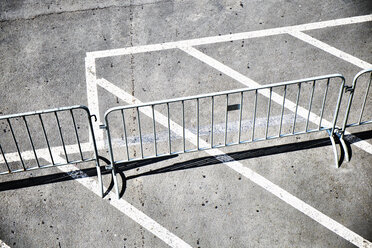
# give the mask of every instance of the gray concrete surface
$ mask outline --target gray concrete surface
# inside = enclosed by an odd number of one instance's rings
[[[300,2],[286,1],[144,1],[123,2],[117,1],[50,1],[47,5],[33,1],[1,1],[0,9],[0,114],[9,114],[41,109],[79,104],[87,105],[86,81],[84,60],[87,52],[272,28],[370,14],[372,9],[370,1],[304,1]],[[189,154],[125,171],[127,179],[124,199],[193,247],[353,247],[353,245],[249,180],[202,152]],[[109,204],[110,198],[102,199],[56,168],[0,177],[0,239],[11,247],[167,247],[166,243]],[[307,135],[222,149],[241,163],[366,239],[372,241],[371,197],[371,154],[352,145],[352,161],[334,169],[332,149],[325,133]],[[143,101],[150,101],[241,88],[245,86],[177,49],[156,52],[96,59],[97,74]],[[265,84],[333,73],[342,73],[349,83],[360,68],[288,35],[278,35],[253,39],[200,46],[196,48],[261,84]],[[371,22],[307,31],[309,35],[365,61],[371,63]],[[100,87],[99,92],[100,116],[110,107],[127,104]],[[371,144],[372,138],[370,126],[349,129]],[[108,174],[104,176],[105,187],[109,185],[111,178]],[[94,167],[93,163],[78,165],[82,168]],[[98,152],[108,159],[107,149]],[[81,138],[87,140],[87,132]]]

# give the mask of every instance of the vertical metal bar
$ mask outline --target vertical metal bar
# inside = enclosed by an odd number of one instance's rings
[[[102,199],[104,196],[104,189],[102,180],[102,176],[101,169],[98,156],[98,151],[95,136],[92,122],[91,118],[93,117],[90,113],[89,109],[88,108],[80,107],[78,108],[85,110],[86,112],[89,126],[91,138],[92,138],[92,142],[94,150],[94,154],[95,158],[96,168],[98,179],[98,183],[100,187],[100,191]]]
[[[359,119],[358,123],[360,126],[362,118],[366,103],[367,98],[369,91],[372,79],[372,71],[370,74],[370,78],[368,86],[366,92],[363,103]]]
[[[105,115],[105,124],[107,133],[107,137],[109,152],[110,156],[111,164],[110,164],[112,168],[111,167],[112,178],[114,183],[115,191],[116,189],[116,193],[118,200],[120,197],[120,193],[117,180],[116,170],[114,157],[111,139],[110,127],[109,126],[108,115]],[[124,114],[123,109],[121,109],[123,121],[124,130],[124,134],[126,142],[127,151],[128,151],[128,147],[126,131],[124,118]],[[129,160],[129,153],[127,153],[128,157],[128,162]]]
[[[138,124],[139,132],[140,146],[141,154],[141,158],[144,158],[143,149],[142,136],[141,127],[140,118],[139,107],[136,108],[137,114]]]
[[[199,131],[200,126],[199,128],[200,125],[199,120],[200,122],[199,117],[199,98],[196,99],[197,101],[196,111],[197,115],[197,150],[201,149],[200,148],[199,142],[200,138],[199,133],[200,129]]]
[[[213,142],[214,126],[214,96],[212,96],[211,99],[211,148],[213,148]]]
[[[337,102],[335,110],[334,115],[333,123],[332,124],[331,135],[334,135],[335,127],[336,129],[336,124],[339,112],[340,107],[343,94],[345,82],[345,80],[346,79],[342,78],[342,81]]]
[[[182,100],[182,120],[183,136],[183,152],[187,151],[186,150],[185,137],[185,113],[184,104],[184,100]]]
[[[157,140],[156,131],[156,126],[155,117],[155,113],[154,109],[155,105],[150,106],[152,107],[152,114],[153,126],[154,142],[154,148],[155,156],[157,156],[158,155],[157,150],[157,142],[156,138]]]
[[[73,111],[74,110],[70,109],[70,113],[72,118],[73,124],[75,130],[75,134],[78,145],[79,150],[81,158],[81,160],[84,160],[82,151],[79,137],[76,124],[74,116]]]
[[[301,83],[298,83],[298,90],[296,102],[296,107],[295,112],[293,125],[292,134],[294,134],[295,130],[295,126],[297,117],[297,113],[299,102],[301,87]]]
[[[280,124],[278,137],[282,136],[281,135],[282,125],[283,121],[283,117],[285,105],[286,94],[287,90],[287,85],[285,85],[284,88],[284,92],[282,105],[281,114]]]
[[[27,132],[31,146],[32,147],[36,162],[37,162],[37,165],[40,169],[40,165],[39,160],[37,156],[33,141],[31,135],[27,121],[25,116],[23,116],[23,120],[25,124]]]
[[[334,155],[334,161],[337,169],[339,167],[338,154],[336,146],[336,143],[334,138],[334,134],[332,132],[330,136],[329,135],[331,142],[332,146]]]
[[[6,165],[9,173],[11,173],[11,169],[10,169],[9,165],[5,156],[5,154],[1,146],[1,143],[0,146],[0,152],[1,152]]]
[[[225,131],[224,140],[224,144],[226,147],[227,140],[227,136],[228,120],[228,110],[229,96],[230,95],[226,94],[226,107],[225,122]]]
[[[240,107],[239,120],[239,124],[238,139],[238,143],[242,142],[241,141],[241,132],[242,118],[243,102],[243,92],[241,92],[240,101]]]
[[[171,154],[171,136],[170,121],[170,116],[169,103],[167,103],[167,109],[168,125],[168,134],[169,150],[169,154]]]
[[[324,95],[322,105],[320,117],[318,128],[318,130],[320,130],[323,116],[324,112],[325,104],[328,91],[330,79],[329,77],[327,80],[327,82]]]
[[[7,121],[11,131],[12,136],[16,146],[17,152],[19,156],[23,169],[26,170],[24,162],[22,158],[21,153],[19,149],[19,148],[14,132],[11,124],[9,118],[7,118]]]
[[[345,160],[348,161],[350,160],[349,153],[348,155],[348,150],[346,144],[344,140],[344,136],[348,119],[350,113],[351,105],[353,100],[355,87],[356,87],[356,81],[354,81],[358,79],[354,79],[354,80],[350,89],[350,94],[348,98],[348,102],[347,105],[344,119],[343,124],[341,130],[341,134],[340,139],[343,149],[345,153]],[[346,94],[346,90],[345,88],[345,92]]]
[[[127,136],[126,127],[125,120],[124,111],[125,110],[121,109],[122,118],[123,126],[124,136],[126,148],[127,158],[128,162],[130,159],[129,146]],[[108,120],[107,122],[107,128],[108,126]],[[109,130],[107,132],[109,135]]]
[[[255,127],[256,118],[257,106],[257,90],[256,88],[255,93],[254,109],[253,119],[252,134],[252,141],[254,141]]]
[[[66,159],[66,162],[69,163],[69,160],[67,154],[65,145],[62,133],[60,124],[57,112],[55,110],[54,112],[56,119],[59,132],[60,137],[62,144]]]
[[[306,122],[306,125],[305,132],[309,131],[308,130],[309,119],[311,111],[313,99],[314,92],[315,88],[315,84],[316,80],[314,80],[312,86],[312,90],[310,99],[309,104],[308,110],[308,114]]]
[[[48,149],[52,164],[53,165],[55,164],[54,161],[51,150],[47,135],[46,130],[45,132],[45,127],[43,122],[41,114],[38,114],[40,122],[41,122],[41,124],[44,136]]]
[[[265,139],[267,139],[269,124],[270,113],[271,107],[272,90],[272,87],[270,87],[270,96],[268,101],[268,105],[267,120],[265,132]]]

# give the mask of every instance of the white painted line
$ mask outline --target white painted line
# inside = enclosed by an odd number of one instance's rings
[[[349,135],[344,138],[351,143],[351,144],[356,146],[361,149],[370,154],[372,154],[372,145],[368,142],[357,137],[353,135],[349,132],[345,131],[345,135]]]
[[[85,59],[86,80],[87,94],[87,98],[88,106],[92,114],[96,115],[97,119],[97,121],[92,123],[95,131],[95,136],[96,140],[103,140],[103,131],[99,127],[100,122],[101,124],[99,110],[98,95],[98,91],[97,86],[95,82],[96,76],[96,69],[95,58],[88,55]],[[90,138],[89,140],[91,144],[92,142],[92,138],[90,134]]]
[[[6,243],[1,240],[0,241],[0,248],[10,248]]]
[[[140,46],[106,50],[101,51],[87,52],[88,57],[99,58],[115,56],[155,51],[178,48],[179,47],[185,47],[202,45],[246,39],[270,36],[274,35],[285,34],[292,31],[304,31],[324,28],[365,22],[372,21],[372,15],[368,15],[351,17],[319,22],[276,28],[254,31],[232,34],[194,39],[163,43]]]
[[[151,218],[135,207],[123,199],[117,199],[116,195],[112,192],[109,192],[106,199],[111,198],[111,200],[104,200],[108,202],[108,203],[140,225],[156,236],[164,242],[171,247],[178,248],[191,248],[191,246]],[[101,198],[100,188],[97,181],[92,178],[88,177],[85,173],[73,165],[69,165],[57,167],[59,169],[64,172],[68,174],[78,182]],[[60,156],[56,156],[55,160],[58,164],[64,162],[64,158]],[[43,158],[51,162],[49,157],[47,153],[43,154]],[[108,189],[104,189],[105,191]]]
[[[352,231],[306,203],[278,186],[242,164],[224,153],[220,149],[205,150],[205,152],[212,156],[214,156],[219,160],[230,168],[234,170],[260,186],[295,208],[317,222],[336,234],[357,246],[361,247],[365,247],[368,245],[372,245],[369,241]],[[97,83],[111,93],[127,103],[141,104],[141,101],[104,79],[99,79]],[[157,111],[155,111],[155,121],[168,128],[168,118]],[[171,131],[182,137],[183,132],[183,128],[172,120],[170,120]],[[185,132],[185,138],[196,146],[196,135],[186,129]],[[141,112],[151,118],[152,118],[152,111],[150,107],[148,108],[140,108]],[[209,144],[203,140],[200,140],[200,146],[209,146]]]
[[[224,42],[235,40],[263,37],[282,34],[286,34],[292,32],[296,32],[345,25],[360,23],[372,21],[372,14],[368,15],[358,16],[338,19],[312,23],[283,27],[247,32],[217,36],[171,42],[139,46],[105,50],[101,51],[89,52],[86,55],[86,72],[87,90],[88,106],[97,117],[98,121],[93,124],[96,131],[96,140],[100,141],[104,138],[103,130],[99,129],[100,120],[98,99],[97,86],[95,83],[96,77],[95,59],[99,58],[122,55],[140,53],[186,47]]]
[[[250,88],[259,87],[262,86],[251,79],[227,66],[213,58],[205,54],[194,48],[190,47],[179,48],[192,56],[207,64],[221,72],[227,75]],[[372,145],[365,141],[358,138],[354,136],[349,137],[357,142],[352,144],[363,150],[371,154],[372,154]],[[308,110],[298,105],[297,115],[303,118],[307,119]],[[283,97],[276,93],[272,91],[272,101],[282,105]],[[311,112],[308,120],[318,125],[321,117]],[[286,99],[285,107],[291,111],[295,113],[296,104]],[[327,127],[331,127],[332,123],[322,118],[322,126]],[[259,91],[263,96],[268,97],[270,96],[269,90],[265,91]],[[350,135],[352,134],[346,131],[344,135]]]
[[[209,56],[192,47],[184,47],[180,49],[192,56],[212,67],[221,72],[250,88],[260,87],[263,86],[253,80],[238,72]],[[272,101],[282,106],[283,100],[283,96],[280,95],[272,91]],[[294,113],[296,110],[296,104],[290,100],[286,99],[285,103],[285,107]],[[308,114],[308,110],[298,105],[297,114],[303,118],[307,119]],[[310,116],[309,120],[316,124],[318,124],[320,120],[320,116],[310,112]],[[257,92],[268,98],[270,97],[270,93],[269,88],[265,90],[261,90]],[[322,122],[322,126],[331,127],[332,123],[323,119]]]
[[[13,162],[18,162],[21,161],[17,152],[4,153],[8,163]],[[22,159],[25,161],[35,159],[34,154],[32,150],[30,150],[21,152]],[[237,133],[239,129],[239,121],[228,122],[228,131]],[[225,123],[214,124],[214,134],[224,134],[225,130]],[[249,120],[242,120],[241,127],[242,132],[253,127],[253,121]],[[200,137],[206,136],[210,136],[210,126],[200,126],[199,133]],[[155,142],[153,134],[145,134],[141,136],[143,144]],[[168,131],[167,131],[157,133],[157,142],[168,141]],[[77,153],[79,148],[77,144],[66,146],[67,155]],[[126,143],[123,139],[118,138],[116,139],[112,139],[112,143],[114,147],[125,147]],[[139,136],[131,136],[127,138],[129,146],[134,146],[139,144]],[[266,127],[266,123],[267,117],[256,118],[255,127]],[[86,143],[81,143],[82,152],[93,152],[93,145],[88,142]],[[270,126],[274,126],[279,125],[282,116],[270,116]],[[283,116],[282,123],[287,124],[293,123],[294,115],[288,114]],[[62,154],[64,151],[62,146],[50,147],[53,155],[57,154]],[[97,149],[102,150],[107,149],[105,141],[97,141]],[[47,148],[35,149],[37,154],[49,154]],[[298,117],[296,123],[302,123],[306,121],[304,118]],[[4,164],[5,168],[5,162],[2,155],[0,157],[0,164]],[[181,139],[183,138],[180,136],[172,136],[172,140]],[[196,134],[196,129],[188,129],[194,134]]]
[[[289,34],[299,39],[320,49],[348,62],[357,66],[361,68],[366,69],[372,68],[372,64],[371,64],[360,59],[356,57],[342,51],[325,43],[306,34],[302,32],[298,31],[290,31]]]
[[[21,161],[17,152],[12,152],[14,153],[6,153],[5,155],[8,162],[14,162]],[[21,155],[24,160],[29,160],[36,159],[32,150],[28,150],[28,151],[21,152]],[[92,144],[89,142],[85,143],[81,143],[81,146],[82,152],[89,152],[94,151]],[[77,153],[79,149],[77,144],[73,144],[75,145],[66,145],[66,150],[67,154]],[[49,153],[47,148],[43,148],[39,149],[36,149],[37,156],[41,158],[41,156],[46,157],[44,154],[48,154],[47,157],[49,157]],[[57,146],[59,147],[51,147],[51,149],[53,158],[55,154],[60,154],[64,152],[62,146]],[[105,142],[101,141],[97,143],[97,149],[105,149],[104,143]],[[1,161],[1,162],[5,163],[3,159],[3,157]]]
[[[205,137],[210,137],[211,125],[205,126],[199,126],[199,134],[200,138]],[[168,142],[169,134],[167,130],[156,133],[156,138],[157,142]],[[216,135],[225,133],[225,123],[219,123],[213,125],[213,134]],[[239,121],[234,121],[232,122],[228,122],[228,133],[232,132],[238,135],[239,125]],[[253,127],[253,121],[249,120],[242,120],[241,125],[241,132],[246,132]],[[154,144],[154,135],[150,133],[148,134],[142,134],[142,144]],[[128,146],[139,145],[140,141],[138,134],[137,136],[127,136]],[[255,124],[255,128],[262,127],[266,127],[267,123],[267,117],[263,117],[261,118],[256,118]],[[270,118],[269,125],[270,127],[274,126],[279,127],[281,116],[271,116]],[[294,119],[294,114],[288,114],[283,116],[282,121],[283,126],[286,124],[292,124]],[[118,147],[124,147],[126,143],[121,137],[116,139],[111,139],[112,144],[114,144]],[[171,134],[171,141],[181,140],[184,138],[182,136]],[[304,118],[298,117],[295,123],[305,123],[306,120]],[[197,130],[198,129],[194,128],[187,129],[195,135],[197,134]]]

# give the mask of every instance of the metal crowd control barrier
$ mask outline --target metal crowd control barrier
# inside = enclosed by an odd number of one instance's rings
[[[337,167],[338,167],[338,157],[334,137],[339,110],[345,82],[344,77],[338,74],[330,75],[262,86],[257,88],[234,90],[194,96],[112,108],[106,111],[103,124],[101,128],[106,130],[111,163],[107,169],[111,169],[116,190],[119,198],[119,192],[116,174],[116,166],[121,163],[183,153],[191,152],[265,140],[270,140],[278,138],[322,131],[328,131],[331,139]],[[331,124],[323,119],[326,102],[330,96],[328,88],[332,82],[339,84],[337,98],[330,99],[333,110],[333,120]],[[200,139],[200,113],[206,105],[208,109],[210,121],[208,135],[209,143]],[[234,137],[235,142],[227,142],[229,126],[228,127],[230,111],[239,111],[237,120],[238,132]],[[247,94],[251,95],[254,104],[250,107],[251,113],[249,130],[242,128],[243,108]],[[274,123],[278,129],[276,135],[269,135],[270,124],[272,120],[270,116],[274,103],[280,112],[280,119]],[[188,126],[185,115],[190,116],[190,110],[185,110],[185,104],[193,102],[195,109],[195,115],[189,122],[196,122],[196,131],[191,131],[185,127]],[[218,144],[214,144],[214,138],[218,135],[215,120],[217,116],[224,116],[224,129],[223,138]],[[294,112],[294,117],[290,121],[291,128],[287,131],[284,130],[283,113],[286,108]],[[143,126],[142,121],[145,117],[153,122],[145,127],[152,129],[152,138],[143,137]],[[113,129],[116,134],[120,133],[124,144],[115,148],[112,137]],[[303,102],[301,90],[306,84],[309,90],[306,99],[306,110],[298,103]],[[172,106],[177,108],[180,113],[179,124],[171,119]],[[258,111],[263,109],[266,111],[264,117],[264,124],[258,127]],[[139,155],[131,156],[130,145],[139,145]],[[122,159],[115,159],[114,149],[121,149],[120,152],[127,155]],[[158,137],[164,137],[164,132],[159,134],[157,122],[167,129],[165,140]],[[167,143],[167,152],[159,153],[159,143]],[[299,122],[300,116],[305,125],[302,131],[295,128]],[[223,107],[216,109],[216,99],[224,99]],[[315,104],[319,109],[319,116],[310,112]],[[150,153],[148,148],[144,149],[144,143],[153,143]],[[186,149],[186,140],[194,145],[193,149]],[[250,138],[242,139],[243,132],[250,132]],[[114,114],[118,115],[115,124],[109,124],[115,119],[110,120]],[[262,107],[262,101],[258,101],[258,95],[266,97]],[[230,104],[232,97],[238,98],[237,104]],[[263,137],[257,137],[258,129],[262,129]],[[316,127],[310,128],[309,122],[316,123]],[[138,135],[133,136],[133,129],[138,129]],[[317,95],[318,102],[314,103],[315,91]],[[288,99],[289,95],[295,100],[295,104]],[[323,84],[324,89],[318,90],[319,84]],[[132,114],[132,118],[127,118],[128,111]],[[323,126],[324,122],[328,123],[327,126]],[[159,110],[163,109],[163,115]],[[205,104],[206,100],[210,104]],[[121,125],[117,120],[120,119]]]
[[[350,158],[346,144],[344,140],[344,136],[345,134],[346,128],[350,127],[363,125],[367,124],[372,123],[372,119],[371,112],[369,112],[370,116],[365,116],[365,110],[367,101],[369,94],[372,78],[372,68],[370,69],[362,70],[354,77],[353,82],[351,86],[345,89],[350,92],[344,120],[342,128],[339,132],[339,135],[342,146],[345,153],[345,159],[349,162]],[[348,122],[353,101],[354,95],[355,90],[359,82],[363,76],[366,81],[366,87],[363,98],[360,111],[359,117],[357,122],[349,123]],[[363,121],[363,117],[368,119]]]
[[[0,175],[52,167],[91,161],[95,161],[101,194],[103,196],[102,178],[98,158],[98,153],[91,118],[96,116],[91,115],[89,109],[85,106],[72,106],[24,113],[0,116],[0,123],[2,127],[0,134]],[[79,124],[87,126],[87,130],[92,139],[94,153],[93,156],[85,157],[79,133],[80,128]],[[67,121],[60,118],[61,114],[70,116],[70,126],[74,131],[63,134],[63,126],[60,124]],[[62,147],[51,147],[51,143],[55,140],[49,137],[53,134],[59,137]],[[76,140],[75,145],[66,145],[66,135],[69,135]],[[22,152],[20,144],[24,145],[28,142],[33,150]],[[10,143],[14,143],[15,152],[6,151],[5,146],[9,147]],[[31,166],[27,166],[25,160],[33,160],[35,163]],[[36,145],[43,141],[43,146],[48,148],[36,148]],[[69,157],[78,152],[78,158],[73,160]],[[46,123],[45,119],[50,119],[54,119],[54,124],[50,125],[52,122]],[[47,160],[47,164],[43,165],[41,159]],[[64,159],[55,154],[63,153]],[[80,123],[76,120],[85,119],[84,123]],[[11,135],[5,137],[7,129]],[[39,156],[41,152],[45,156]],[[74,149],[77,145],[78,149]],[[76,112],[79,112],[79,117]]]
[[[352,86],[345,86],[345,79],[341,74],[335,74],[267,85],[255,88],[233,90],[133,105],[112,108],[106,111],[102,127],[106,131],[111,164],[106,168],[111,170],[116,191],[119,197],[119,192],[116,171],[118,164],[134,161],[235,145],[323,131],[328,132],[332,145],[336,167],[338,167],[338,158],[335,137],[339,137],[346,156],[346,161],[350,159],[344,139],[346,128],[372,123],[372,119],[363,120],[372,78],[372,69],[362,71],[355,76]],[[98,152],[93,128],[89,109],[83,106],[66,107],[4,116],[0,116],[0,154],[0,175],[91,161],[95,161],[100,188],[103,197],[102,177],[98,157]],[[355,89],[359,81],[366,75],[369,76],[358,121],[353,123],[348,123]],[[80,143],[79,126],[74,113],[83,110],[83,124],[91,137],[92,143]],[[336,127],[343,92],[350,92],[344,120],[341,128]],[[70,117],[70,127],[73,131],[63,131],[65,119],[59,117],[66,112]],[[332,123],[324,119],[327,102],[331,107]],[[75,138],[75,145],[65,145],[65,137]],[[29,143],[32,151],[21,151],[26,139]],[[121,137],[119,145],[114,144],[113,132]],[[206,129],[200,123],[203,116],[209,118]],[[87,157],[84,152],[91,151],[86,145],[93,146],[94,155]],[[52,147],[50,143],[59,138],[62,146]],[[43,140],[45,148],[36,148],[35,141]],[[294,113],[290,119],[284,116],[285,108]],[[330,85],[335,86],[338,94],[329,94]],[[55,139],[51,139],[48,134],[52,129],[57,133]],[[36,165],[26,166],[25,160],[34,160]],[[114,153],[117,149],[123,158],[117,160]],[[179,118],[171,116],[172,108],[178,112]],[[48,116],[54,119],[54,124],[44,122]],[[166,144],[166,152],[160,152],[160,144]],[[139,147],[139,156],[136,149],[131,153],[131,145]],[[234,122],[230,121],[234,111],[238,112]],[[145,127],[150,130],[150,135],[143,135]],[[70,159],[71,154],[78,154],[79,159]],[[118,114],[120,118],[109,120],[113,114]],[[222,123],[217,123],[217,117],[225,118]],[[13,151],[7,151],[10,143],[13,143]],[[159,131],[158,125],[165,127],[165,132]],[[41,158],[48,161],[47,164],[41,165]],[[275,109],[279,114],[276,118],[272,116]],[[187,148],[187,142],[192,144],[192,149]],[[263,109],[264,115],[260,119],[259,114]],[[8,128],[8,140],[4,137]],[[145,118],[149,119],[148,123],[143,124]],[[237,133],[231,133],[235,126]],[[250,114],[244,117],[244,111]],[[194,129],[187,127],[194,125]],[[273,134],[273,127],[277,128]],[[194,108],[195,113],[189,109]],[[302,121],[303,127],[299,127]],[[207,137],[207,141],[201,137]]]

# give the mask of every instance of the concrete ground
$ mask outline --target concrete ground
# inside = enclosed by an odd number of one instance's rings
[[[44,5],[34,1],[1,1],[0,6],[0,115],[73,105],[86,105],[99,119],[94,125],[98,143],[101,166],[109,159],[105,134],[97,126],[103,122],[104,112],[109,108],[139,101],[145,102],[250,87],[255,83],[262,85],[334,73],[341,73],[349,86],[355,74],[372,64],[371,5],[370,1],[197,1],[170,1],[134,0],[129,2],[115,1],[51,1]],[[235,161],[223,163],[215,157],[217,151],[191,153],[149,162],[135,163],[128,167],[121,167],[120,188],[125,193],[119,201],[110,185],[112,178],[108,171],[104,171],[104,186],[110,189],[104,198],[99,197],[94,162],[0,176],[0,246],[21,247],[300,247],[371,247],[372,233],[372,167],[372,134],[370,125],[347,129],[355,136],[346,136],[352,151],[351,161],[335,168],[331,144],[325,132],[247,144],[219,149]],[[0,144],[10,152],[15,152],[7,125],[3,120],[0,124]],[[350,121],[356,121],[365,87],[356,93]],[[75,136],[71,127],[64,130],[67,144],[73,144]],[[344,93],[338,126],[343,119],[348,95]],[[371,118],[372,98],[369,94],[365,119]],[[81,141],[87,143],[90,136],[81,123]],[[259,112],[264,119],[267,99],[262,97]],[[330,88],[329,98],[337,99],[338,89],[336,84]],[[331,122],[334,105],[330,102],[325,118]],[[30,146],[20,142],[21,152],[30,150]],[[36,129],[31,132],[42,141],[42,134]],[[42,162],[47,164],[49,158],[40,152]],[[279,115],[278,106],[273,104],[274,117]],[[60,146],[57,135],[51,146]],[[310,91],[303,91],[304,99],[309,99]],[[288,124],[294,114],[287,110]],[[47,128],[53,125],[54,121],[46,119]],[[194,114],[189,110],[186,115],[190,120]],[[165,43],[155,48],[145,45]],[[296,101],[293,91],[288,100]],[[224,116],[220,116],[216,123],[223,123]],[[339,22],[324,22],[348,17]],[[174,115],[174,121],[180,124],[180,118]],[[131,152],[138,152],[138,146],[133,146]],[[90,146],[84,153],[92,155]],[[18,136],[27,139],[25,132]],[[208,120],[202,120],[204,126],[208,125]],[[202,53],[195,54],[191,47]],[[166,147],[165,141],[159,146]]]

